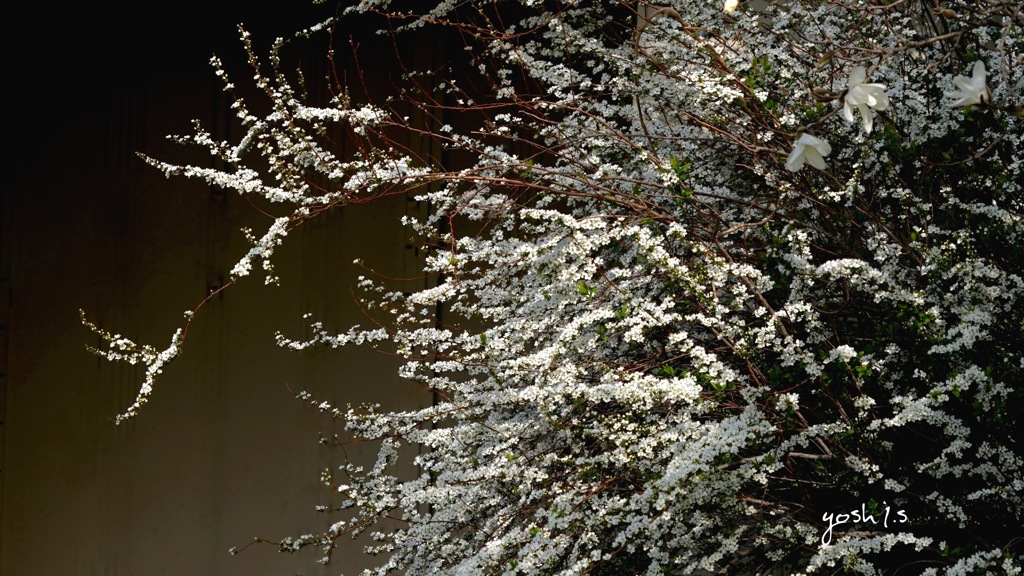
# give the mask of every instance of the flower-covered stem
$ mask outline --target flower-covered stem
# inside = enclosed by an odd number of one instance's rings
[[[435,390],[437,404],[418,410],[342,409],[300,396],[336,417],[351,441],[379,441],[379,459],[368,471],[349,464],[327,479],[349,514],[317,534],[280,542],[286,552],[319,545],[328,557],[338,537],[371,531],[380,519],[398,518],[401,528],[369,535],[382,563],[372,574],[635,574],[763,571],[780,564],[799,572],[887,573],[918,564],[926,574],[1020,571],[1021,543],[1010,534],[1024,515],[1024,456],[1014,437],[1021,423],[1024,305],[1024,133],[1019,118],[992,104],[1019,100],[1021,41],[1000,22],[1020,17],[1005,4],[954,3],[951,16],[911,2],[872,6],[823,1],[744,5],[680,1],[663,5],[586,2],[429,3],[413,14],[384,0],[366,0],[344,11],[341,23],[380,16],[379,29],[456,34],[469,59],[458,75],[405,70],[409,89],[402,104],[437,120],[438,127],[418,125],[389,104],[358,105],[338,96],[322,107],[308,104],[282,71],[282,42],[272,49],[269,74],[244,36],[256,80],[272,112],[259,116],[244,102],[235,108],[245,132],[238,142],[217,142],[201,129],[180,141],[205,148],[227,168],[153,162],[162,170],[264,198],[290,214],[272,218],[234,270],[240,281],[255,263],[267,266],[294,226],[339,206],[399,193],[414,193],[434,209],[425,221],[406,220],[421,236],[432,287],[407,294],[389,289],[385,280],[361,279],[371,326],[330,333],[314,318],[309,339],[278,335],[282,347],[389,346],[405,360],[399,374]],[[462,165],[409,151],[405,138],[413,135],[468,160]],[[123,353],[159,371],[170,358],[125,340]],[[400,478],[394,470],[404,447],[416,447],[417,479]],[[969,46],[973,74],[960,76]],[[345,134],[343,154],[328,134]]]

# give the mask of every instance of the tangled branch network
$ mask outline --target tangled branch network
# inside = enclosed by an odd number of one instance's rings
[[[371,277],[360,281],[374,326],[328,334],[314,317],[309,337],[278,336],[283,347],[363,345],[389,347],[405,358],[400,375],[435,391],[434,406],[400,413],[380,407],[334,408],[302,395],[334,414],[351,438],[380,442],[379,458],[368,470],[350,464],[324,477],[339,496],[322,531],[279,543],[286,551],[318,546],[327,562],[338,538],[359,535],[381,562],[370,574],[933,574],[1020,574],[1024,518],[1024,337],[1024,129],[1024,14],[1018,1],[682,1],[661,5],[641,1],[525,0],[403,3],[366,0],[274,47],[264,63],[243,34],[264,104],[250,108],[215,60],[245,135],[237,141],[218,141],[201,128],[180,140],[209,150],[225,169],[149,161],[159,169],[274,202],[281,210],[231,272],[237,282],[261,266],[273,282],[273,254],[294,227],[340,205],[407,193],[431,204],[430,217],[415,222],[431,287],[406,295]],[[446,34],[460,44],[446,70],[407,70],[402,99],[367,103],[353,95],[335,64],[326,105],[313,105],[282,62],[281,47],[321,33],[342,47],[345,28],[375,25],[383,34]],[[106,356],[149,366],[138,400],[122,417],[132,417],[154,389],[154,377],[187,341],[180,333],[163,353],[96,328],[112,345]],[[401,447],[416,447],[416,477],[398,475]],[[410,133],[433,143],[418,155],[402,144]],[[398,520],[398,529],[381,529],[383,519]]]

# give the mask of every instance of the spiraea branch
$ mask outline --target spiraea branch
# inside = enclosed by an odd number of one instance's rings
[[[181,141],[207,149],[225,168],[151,162],[168,174],[200,179],[283,207],[230,272],[239,281],[260,264],[271,278],[274,252],[294,226],[344,204],[410,191],[433,207],[426,220],[414,221],[433,287],[409,294],[364,281],[370,327],[329,334],[314,317],[311,339],[280,335],[282,347],[389,345],[404,358],[401,374],[435,391],[435,405],[407,412],[329,407],[353,438],[381,442],[377,464],[367,471],[351,465],[327,479],[344,498],[345,515],[316,534],[281,542],[282,550],[321,547],[327,560],[337,538],[369,531],[382,563],[372,574],[601,574],[790,573],[929,574],[1020,573],[1024,516],[1024,411],[1024,132],[1021,121],[1024,44],[1021,7],[1013,2],[682,1],[669,3],[522,0],[418,3],[366,0],[298,36],[330,35],[332,51],[346,49],[345,27],[373,25],[386,35],[444,34],[460,44],[446,69],[402,69],[393,100],[358,102],[358,70],[332,73],[319,105],[282,63],[280,41],[264,63],[243,34],[263,103],[237,99],[234,108],[245,133],[235,141],[216,141],[201,127]],[[109,359],[142,362],[151,368],[130,415],[151,394],[169,354],[106,335]],[[416,446],[419,477],[402,480],[392,472],[402,446]],[[885,507],[900,511],[900,521],[876,527]],[[382,519],[398,519],[399,530],[373,532]],[[188,354],[188,342],[175,335],[169,352]],[[847,510],[858,510],[860,523],[835,520]],[[216,61],[229,95],[236,88]],[[410,134],[432,144],[412,149]]]

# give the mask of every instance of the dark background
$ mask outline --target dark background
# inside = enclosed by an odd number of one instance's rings
[[[167,142],[165,134],[189,132],[191,119],[199,119],[219,137],[238,136],[208,58],[216,52],[247,94],[253,94],[236,25],[245,23],[262,55],[276,35],[287,35],[335,9],[303,3],[272,5],[191,2],[125,8],[80,4],[64,7],[38,3],[8,16],[5,36],[7,160],[14,173],[4,179],[0,211],[0,573],[5,576],[68,575],[338,574],[365,565],[358,543],[343,542],[329,569],[318,566],[319,551],[286,557],[271,546],[253,546],[235,558],[226,553],[258,537],[276,539],[311,532],[338,519],[314,513],[315,505],[330,503],[331,495],[319,482],[320,472],[341,462],[340,452],[318,445],[318,434],[335,430],[329,420],[293,397],[299,389],[342,406],[370,401],[408,408],[430,402],[427,391],[396,378],[394,358],[364,350],[292,355],[273,346],[274,332],[303,336],[302,313],[310,312],[338,329],[363,318],[351,294],[357,257],[416,288],[418,261],[397,218],[424,209],[405,197],[338,210],[296,232],[279,254],[280,287],[264,287],[260,275],[204,305],[190,329],[183,356],[165,370],[151,400],[137,420],[116,427],[112,418],[132,403],[141,381],[141,368],[100,361],[84,348],[100,341],[78,322],[79,310],[103,327],[163,349],[186,311],[224,282],[227,272],[248,247],[238,228],[264,229],[270,220],[246,199],[177,178],[169,180],[135,156],[136,151],[172,161],[209,162],[204,155]],[[366,35],[367,28],[339,31],[339,35],[357,34],[373,69],[368,86],[378,95],[388,94],[395,57],[388,41]],[[323,76],[322,43],[289,54],[313,77]],[[347,451],[352,458],[373,458],[372,446]]]

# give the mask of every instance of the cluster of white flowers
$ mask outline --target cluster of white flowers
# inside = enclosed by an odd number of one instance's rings
[[[1024,363],[1024,43],[1020,10],[1011,3],[946,2],[939,9],[920,3],[674,1],[669,3],[572,1],[432,2],[417,16],[384,0],[365,0],[345,11],[338,25],[382,15],[405,34],[451,32],[464,40],[481,79],[437,78],[436,91],[447,96],[442,130],[431,132],[374,105],[355,107],[343,98],[317,108],[302,100],[283,74],[257,74],[256,82],[272,100],[273,113],[257,117],[239,100],[235,108],[247,132],[238,143],[216,142],[201,130],[182,141],[202,145],[230,167],[222,170],[154,163],[161,169],[294,206],[292,216],[273,221],[232,273],[241,278],[258,259],[266,268],[288,228],[333,206],[395,192],[415,191],[434,208],[425,222],[406,221],[424,235],[425,272],[439,282],[410,295],[362,279],[377,327],[329,334],[317,318],[306,341],[278,335],[282,347],[390,344],[406,359],[399,373],[434,390],[438,403],[422,410],[336,409],[308,400],[343,421],[349,435],[382,443],[373,468],[346,467],[337,505],[352,513],[320,534],[282,542],[283,550],[331,545],[340,534],[370,534],[383,563],[368,574],[689,574],[699,570],[750,574],[781,566],[795,573],[887,573],[914,565],[942,574],[1021,570],[1024,454],[1021,440]],[[822,514],[870,503],[896,506],[909,516],[896,530],[879,522],[836,527],[822,545]],[[438,146],[475,160],[455,169],[432,157],[411,159],[390,138],[403,131],[436,137]],[[416,446],[419,477],[403,482],[393,470],[403,445]],[[364,143],[344,158],[323,135],[334,129]],[[143,349],[125,358],[160,370],[165,354]],[[370,531],[385,516],[405,521],[396,531]],[[136,348],[111,335],[117,350]],[[140,400],[152,389],[148,371]]]
[[[860,113],[865,134],[870,134],[874,125],[874,121],[871,109],[882,111],[889,109],[889,100],[886,86],[879,83],[866,83],[866,72],[864,66],[857,66],[850,72],[847,88],[841,97],[844,118],[849,122],[854,122],[854,109]],[[945,95],[956,100],[950,106],[957,107],[990,104],[990,95],[986,82],[986,74],[984,62],[980,59],[974,63],[972,77],[957,76],[952,79],[959,90]],[[796,140],[795,145],[786,162],[786,169],[797,172],[805,162],[822,171],[827,167],[823,157],[830,155],[831,147],[828,142],[808,134],[801,134]]]
[[[116,417],[115,422],[119,424],[135,416],[143,405],[147,403],[157,376],[162,373],[164,366],[177,357],[181,350],[184,337],[184,329],[179,329],[174,332],[168,347],[161,351],[150,346],[137,344],[133,341],[118,334],[114,334],[99,327],[86,318],[84,311],[80,311],[82,323],[89,328],[101,339],[107,343],[107,347],[103,348],[88,347],[90,351],[112,362],[124,362],[130,365],[142,364],[145,368],[145,377],[134,402],[121,414]],[[191,319],[192,311],[187,311],[185,315],[186,319]]]

